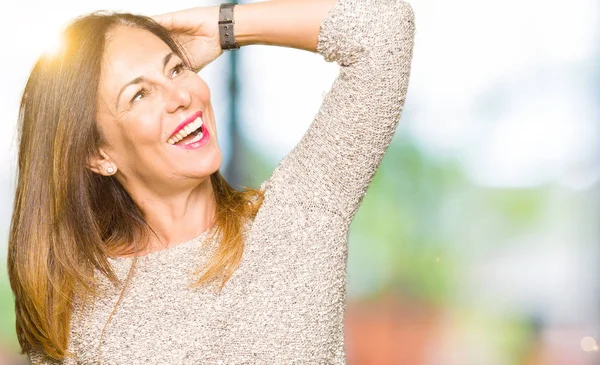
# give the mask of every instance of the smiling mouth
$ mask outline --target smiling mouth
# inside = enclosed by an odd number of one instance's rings
[[[172,145],[179,144],[186,144],[195,142],[201,139],[203,136],[204,129],[205,127],[201,116],[198,117],[181,129],[167,140],[167,144],[168,143]]]

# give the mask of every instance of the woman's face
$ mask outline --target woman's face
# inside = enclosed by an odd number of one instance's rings
[[[127,185],[142,184],[154,189],[164,190],[178,185],[185,186],[196,184],[219,169],[222,157],[216,134],[216,127],[207,84],[195,73],[184,66],[182,60],[159,38],[148,31],[132,27],[118,26],[110,32],[103,57],[99,89],[97,122],[106,140],[103,150],[118,171],[117,177]],[[184,134],[197,127],[200,121],[195,118],[201,113],[203,137],[196,131],[176,143]],[[193,124],[174,137],[183,124],[195,120]]]

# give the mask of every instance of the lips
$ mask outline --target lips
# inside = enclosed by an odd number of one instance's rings
[[[195,113],[184,119],[174,130],[169,138],[170,139],[174,137],[177,133],[183,129],[188,125],[196,120],[197,118],[202,117],[202,111],[200,110]]]

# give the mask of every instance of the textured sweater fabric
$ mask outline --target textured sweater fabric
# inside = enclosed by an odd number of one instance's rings
[[[247,222],[244,229],[245,247],[241,264],[220,293],[203,287],[193,289],[188,286],[198,277],[191,275],[208,262],[218,243],[218,238],[207,239],[212,229],[189,241],[140,257],[128,288],[106,328],[100,345],[100,335],[122,291],[104,278],[92,306],[85,307],[74,305],[68,349],[78,358],[63,360],[62,364],[339,364],[345,364],[344,315],[346,304],[347,246],[350,224],[394,135],[404,104],[409,78],[414,36],[414,16],[410,4],[396,0],[338,0],[326,16],[319,31],[317,51],[328,62],[338,62],[340,72],[309,128],[298,144],[281,161],[272,174],[259,188],[265,192],[265,199],[255,218]],[[124,257],[109,260],[119,278],[125,279],[133,259]],[[32,364],[56,364],[33,351],[28,354]]]

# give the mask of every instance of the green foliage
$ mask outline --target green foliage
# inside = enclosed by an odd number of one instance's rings
[[[388,150],[353,222],[350,233],[349,272],[348,288],[349,296],[373,296],[386,291],[399,292],[403,296],[440,304],[444,304],[455,285],[461,265],[465,264],[474,253],[491,249],[542,220],[548,195],[543,189],[529,190],[504,190],[480,187],[469,180],[457,161],[450,159],[435,159],[427,155],[408,138],[396,139]]]

